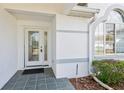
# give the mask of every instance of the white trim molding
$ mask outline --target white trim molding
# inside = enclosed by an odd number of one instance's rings
[[[88,58],[73,58],[71,59],[57,59],[56,62],[57,64],[66,63],[70,63],[83,62],[88,62]]]

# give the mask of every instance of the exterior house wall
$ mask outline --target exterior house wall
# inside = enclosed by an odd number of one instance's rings
[[[76,77],[80,77],[88,75],[88,25],[89,19],[84,18],[74,17],[63,15],[57,15],[56,20],[56,77],[58,78],[65,77],[72,78]]]
[[[17,28],[16,30],[17,24],[16,19],[3,9],[0,9],[0,89],[4,86],[9,79],[16,73],[17,69]]]
[[[52,40],[51,38],[52,42],[52,45],[51,43],[52,47],[51,46],[52,49],[52,54],[51,52],[52,56],[52,64],[51,64],[53,71],[56,77],[56,16],[55,16],[52,21]]]

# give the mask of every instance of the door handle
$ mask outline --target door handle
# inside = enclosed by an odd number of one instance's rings
[[[40,51],[42,52],[42,48]]]
[[[42,47],[41,45],[41,50],[40,50],[42,53]]]

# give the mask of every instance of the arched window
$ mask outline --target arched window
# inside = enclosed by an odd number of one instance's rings
[[[111,11],[109,15],[107,20],[104,22],[99,24],[96,29],[95,34],[95,55],[102,55],[111,54],[120,53],[124,53],[124,19],[123,12],[121,10],[117,9],[116,9],[112,11]]]
[[[121,10],[117,9],[116,9],[112,11],[111,11],[108,17],[107,22],[116,23],[123,23],[124,18],[123,20],[123,14]]]

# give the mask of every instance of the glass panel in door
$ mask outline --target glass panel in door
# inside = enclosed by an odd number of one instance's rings
[[[28,60],[29,62],[33,61],[36,62],[34,61],[39,61],[39,32],[35,31],[29,31],[28,34]]]

